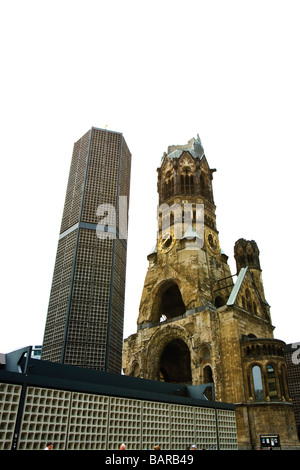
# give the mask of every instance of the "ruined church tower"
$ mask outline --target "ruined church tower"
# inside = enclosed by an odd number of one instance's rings
[[[185,145],[170,146],[162,158],[158,172],[157,187],[159,199],[157,240],[148,256],[149,264],[141,297],[136,333],[125,339],[123,349],[123,370],[126,375],[187,385],[207,384],[207,398],[235,404],[239,446],[242,449],[250,449],[260,445],[260,436],[267,433],[279,434],[282,448],[290,448],[298,445],[293,407],[288,392],[284,354],[285,342],[274,338],[269,305],[265,297],[262,279],[258,247],[255,241],[237,240],[234,249],[237,271],[233,275],[227,262],[228,258],[220,247],[212,183],[215,170],[210,168],[199,136],[192,139]]]

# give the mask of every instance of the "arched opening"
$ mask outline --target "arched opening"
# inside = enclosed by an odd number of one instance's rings
[[[140,367],[138,363],[136,362],[134,363],[133,363],[131,371],[130,376],[137,377],[141,376],[140,375]]]
[[[217,296],[215,299],[215,307],[218,308],[224,306],[226,302],[225,301],[223,297],[221,296]]]
[[[208,365],[206,365],[203,369],[203,376],[204,384],[213,383],[213,376],[211,367]],[[207,388],[204,393],[204,394],[208,400],[213,400],[213,391],[212,387],[207,387]]]
[[[252,369],[252,376],[253,382],[254,396],[255,400],[264,400],[264,393],[263,388],[261,371],[260,367],[256,365]]]
[[[173,284],[165,290],[161,298],[160,306],[159,311],[159,318],[170,319],[184,314],[186,310],[182,298],[180,291],[177,284]]]
[[[213,381],[213,377],[211,367],[208,365],[206,365],[203,370],[204,374],[203,373],[204,379],[204,383],[212,383]]]
[[[183,167],[183,172],[180,176],[180,182],[181,194],[194,194],[194,176],[193,176],[191,168],[187,167]]]
[[[160,360],[160,371],[159,369],[160,380],[166,382],[190,385],[192,384],[192,381],[190,352],[188,347],[184,341],[180,339],[176,339],[169,342],[163,351]]]

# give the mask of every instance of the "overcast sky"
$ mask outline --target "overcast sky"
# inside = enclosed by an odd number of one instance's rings
[[[213,183],[220,243],[223,251],[228,255],[232,273],[236,273],[233,252],[234,242],[240,238],[254,239],[258,244],[266,297],[270,305],[275,337],[290,343],[300,341],[299,282],[299,134],[300,84],[299,53],[300,37],[298,1],[190,0],[181,1],[89,0],[14,0],[0,3],[1,85],[1,187],[0,352],[8,352],[20,347],[42,343],[67,182],[74,143],[93,126],[122,132],[133,156],[132,165],[124,337],[135,332],[141,294],[148,264],[147,257],[156,240],[157,172],[161,157],[170,144],[183,144],[199,133],[210,168],[217,168]]]

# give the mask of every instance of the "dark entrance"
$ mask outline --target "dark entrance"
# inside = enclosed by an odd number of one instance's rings
[[[170,319],[184,314],[186,310],[182,299],[180,291],[177,285],[174,284],[166,290],[162,296],[161,303],[161,310],[160,315],[166,317],[166,319]]]
[[[160,379],[166,382],[183,384],[190,385],[192,384],[192,378],[190,362],[190,352],[188,347],[185,342],[180,339],[175,339],[170,342],[166,347],[163,352],[161,356],[160,365]]]

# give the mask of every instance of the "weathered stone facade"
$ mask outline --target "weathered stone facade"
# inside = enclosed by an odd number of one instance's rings
[[[288,392],[284,354],[285,342],[274,339],[269,306],[265,298],[259,260],[259,251],[255,242],[241,239],[236,242],[234,249],[238,275],[232,276],[227,260],[219,245],[212,185],[213,171],[209,167],[199,138],[190,140],[186,146],[169,147],[168,154],[164,154],[158,173],[159,212],[157,244],[148,256],[149,264],[140,303],[137,333],[124,340],[123,357],[123,369],[125,374],[149,379],[186,384],[212,384],[216,400],[236,404],[239,448],[250,449],[260,445],[260,434],[279,433],[282,448],[298,447],[299,442],[297,437],[293,407]]]

